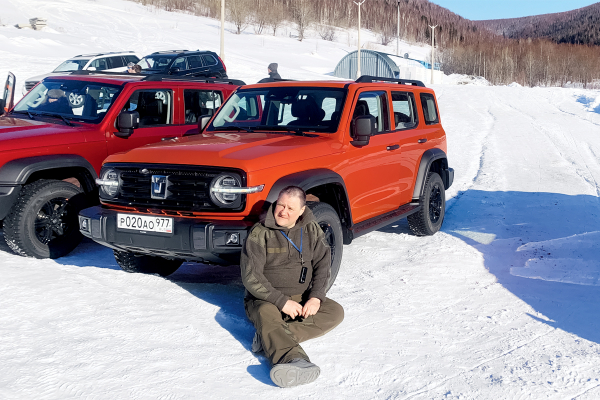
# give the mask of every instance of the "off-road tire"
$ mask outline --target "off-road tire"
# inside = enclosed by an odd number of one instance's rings
[[[82,238],[79,231],[78,214],[87,204],[85,193],[78,187],[70,183],[57,180],[39,180],[23,187],[17,200],[3,223],[3,232],[7,244],[17,254],[28,257],[55,259],[67,255],[78,245]]]
[[[409,215],[407,219],[410,228],[413,233],[418,236],[424,236],[433,235],[441,229],[445,215],[445,191],[443,182],[438,173],[430,172],[427,177],[422,195],[419,203],[423,206],[419,212]]]
[[[317,222],[323,230],[325,235],[325,239],[331,248],[332,253],[331,274],[328,284],[326,288],[326,293],[331,288],[339,272],[343,251],[343,238],[341,222],[338,215],[331,205],[321,202],[307,202],[307,206],[311,209]]]
[[[160,257],[141,255],[137,255],[131,252],[127,252],[114,250],[114,255],[117,262],[123,271],[131,273],[158,274],[161,276],[165,277],[174,273],[182,264],[184,260],[170,260]]]

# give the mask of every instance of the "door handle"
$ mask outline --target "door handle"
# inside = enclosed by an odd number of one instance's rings
[[[401,146],[398,144],[394,145],[388,146],[387,147],[386,149],[389,151],[392,151],[397,149]]]
[[[426,143],[427,141],[427,139],[425,138],[421,138],[423,139],[419,139],[418,142],[419,143]]]

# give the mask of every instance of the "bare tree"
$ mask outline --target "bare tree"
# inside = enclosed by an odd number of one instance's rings
[[[226,5],[227,9],[227,13],[226,15],[227,19],[235,25],[237,30],[236,34],[241,34],[241,32],[245,30],[249,24],[250,20],[252,5],[252,0],[227,0]]]
[[[335,28],[329,25],[321,24],[319,24],[317,30],[318,33],[320,37],[324,40],[331,41],[335,41],[336,36],[336,32]]]
[[[301,41],[304,39],[306,30],[310,27],[314,21],[315,17],[315,11],[312,4],[311,0],[294,0],[291,6],[293,18],[293,20],[296,24],[298,33],[298,40]]]

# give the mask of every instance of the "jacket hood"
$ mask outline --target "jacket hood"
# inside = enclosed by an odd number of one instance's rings
[[[261,221],[265,227],[272,229],[281,230],[287,230],[287,228],[282,227],[278,225],[275,220],[274,213],[277,204],[275,201],[269,208],[265,216],[261,217]],[[295,225],[289,230],[293,230],[303,228],[309,223],[316,220],[313,213],[307,205],[304,212],[298,219]]]

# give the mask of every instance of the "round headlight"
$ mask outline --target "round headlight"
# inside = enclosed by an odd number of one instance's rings
[[[102,184],[99,186],[102,193],[109,197],[114,197],[118,193],[119,185],[118,173],[113,169],[108,169],[102,172],[101,176]]]
[[[230,175],[221,175],[214,179],[211,185],[212,188],[217,189],[240,188],[241,186],[239,179],[234,176]],[[220,203],[224,205],[229,205],[239,199],[240,194],[236,193],[232,193],[212,192],[212,196]]]

